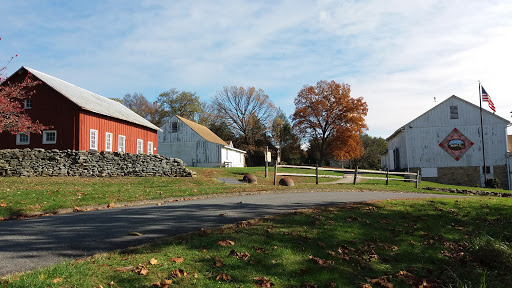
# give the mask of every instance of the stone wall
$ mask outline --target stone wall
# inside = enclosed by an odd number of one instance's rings
[[[139,177],[152,176],[173,176],[185,177],[193,175],[185,166],[182,160],[175,158],[168,158],[158,155],[134,154],[119,152],[99,152],[94,150],[88,151],[29,149],[7,149],[5,150],[0,150],[0,176],[71,176],[94,177],[137,176]]]
[[[475,187],[479,187],[481,179],[480,176],[480,167],[476,166],[472,166],[468,167],[438,167],[438,177],[421,177],[422,180],[445,184],[462,186]],[[497,178],[500,182],[502,189],[508,189],[508,182],[507,167],[504,165],[497,165],[493,166],[494,178]],[[411,168],[410,171],[415,173],[421,169],[417,168]]]

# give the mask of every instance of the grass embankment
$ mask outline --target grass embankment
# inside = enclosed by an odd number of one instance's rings
[[[105,254],[54,266],[22,275],[5,277],[0,283],[8,287],[256,287],[335,287],[512,287],[512,220],[512,199],[480,197],[468,197],[463,199],[388,201],[364,205],[353,205],[309,210],[287,214],[214,230],[188,234],[153,244],[118,252]]]
[[[41,177],[28,178],[18,177],[0,177],[0,219],[12,217],[34,212],[50,212],[60,209],[100,205],[106,206],[111,203],[164,199],[176,197],[193,197],[204,195],[275,190],[306,189],[367,190],[423,192],[415,187],[415,183],[398,181],[391,181],[387,187],[384,180],[367,180],[355,186],[351,184],[324,184],[336,180],[331,178],[319,178],[320,185],[315,185],[315,177],[293,177],[296,187],[273,186],[273,167],[269,168],[268,178],[264,178],[264,167],[251,167],[249,168],[230,168],[226,169],[214,168],[190,168],[198,173],[196,178],[142,177],[94,178],[62,177],[45,178]],[[258,178],[258,185],[230,185],[219,182],[215,178],[226,177],[240,179],[247,173],[254,173]],[[277,172],[310,173],[315,173],[315,170],[299,169],[284,169],[280,168]],[[440,187],[457,187],[426,182],[422,182],[421,186]],[[342,176],[342,173],[330,171],[320,171],[321,174]]]

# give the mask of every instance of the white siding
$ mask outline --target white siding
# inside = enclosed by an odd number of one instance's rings
[[[222,145],[210,142],[207,141],[191,128],[176,117],[172,117],[169,122],[168,122],[161,127],[162,132],[158,132],[158,154],[172,158],[179,158],[185,162],[187,166],[198,167],[218,167],[222,165],[221,156],[221,149]],[[177,131],[173,134],[172,127],[172,122],[178,122]]]
[[[400,156],[400,169],[417,168],[426,168],[430,169],[442,167],[458,167],[483,166],[482,139],[480,120],[480,108],[458,97],[451,97],[405,125],[387,139],[388,145],[388,152],[382,156],[382,168],[397,169],[394,163],[394,151],[399,150]],[[507,138],[506,131],[509,121],[483,110],[483,129],[484,133],[486,166],[491,166],[491,178],[492,176],[492,166],[501,165],[506,165],[508,160],[507,151]],[[466,153],[456,160],[443,149],[439,145],[455,128],[473,143]],[[451,117],[450,106],[456,106],[457,117]]]
[[[226,164],[227,167],[245,167],[245,153],[241,152],[240,150],[231,148],[227,146],[223,146],[225,147],[222,147],[221,152],[223,164]]]
[[[409,149],[409,163],[410,167],[448,167],[483,166],[482,142],[480,122],[480,112],[478,107],[454,97],[453,96],[409,123],[405,127]],[[507,148],[506,135],[507,122],[500,118],[484,110],[483,116],[486,165],[505,165]],[[474,143],[467,153],[457,161],[442,149],[439,145],[454,128],[458,130]],[[450,119],[450,106],[458,106],[458,119]]]

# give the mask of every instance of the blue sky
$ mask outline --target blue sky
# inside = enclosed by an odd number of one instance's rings
[[[0,60],[19,54],[8,66],[8,75],[22,66],[30,67],[104,96],[121,98],[127,93],[142,92],[150,101],[169,88],[196,92],[203,101],[208,101],[224,86],[252,86],[263,89],[275,103],[289,115],[294,111],[293,99],[305,84],[313,85],[320,80],[333,80],[351,85],[353,97],[363,97],[369,106],[367,121],[370,135],[386,137],[398,128],[434,106],[434,96],[438,103],[452,95],[456,95],[478,105],[478,79],[483,84],[496,106],[498,115],[511,120],[512,103],[510,79],[512,75],[512,1],[404,1],[400,0],[378,1],[192,1],[36,1],[21,1],[2,1],[0,37]]]

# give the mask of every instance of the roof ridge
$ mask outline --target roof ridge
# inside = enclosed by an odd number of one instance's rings
[[[139,125],[155,130],[160,131],[162,130],[143,117],[122,104],[118,102],[83,88],[51,75],[39,71],[30,67],[22,66],[22,68],[31,73],[40,80],[82,109],[98,114],[107,116]]]

